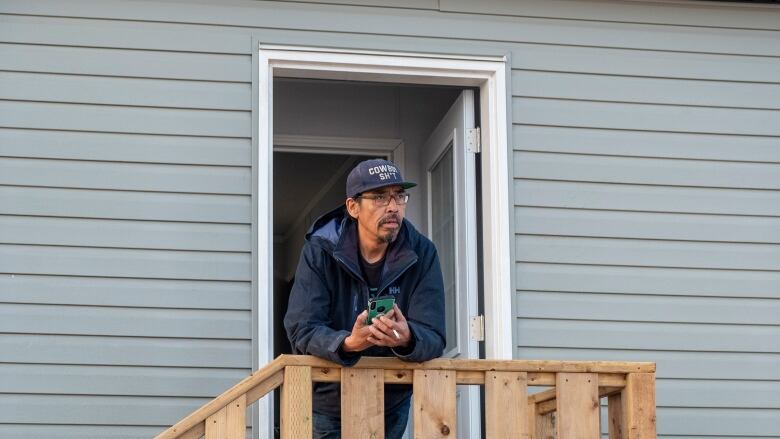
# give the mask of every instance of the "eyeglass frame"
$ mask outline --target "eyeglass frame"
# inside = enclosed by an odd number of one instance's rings
[[[408,202],[410,194],[407,192],[399,192],[401,193],[389,194],[378,194],[370,196],[367,196],[363,194],[359,194],[352,198],[356,200],[362,198],[374,201],[373,202],[375,207],[384,207],[389,206],[391,199],[395,200],[396,204],[400,206],[402,205],[406,205]],[[386,197],[387,200],[386,204],[381,204],[377,201]],[[400,198],[403,198],[403,201],[400,201]]]

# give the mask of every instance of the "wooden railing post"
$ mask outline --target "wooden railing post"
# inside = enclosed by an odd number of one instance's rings
[[[245,418],[246,410],[246,395],[243,395],[229,403],[224,407],[206,419],[205,424],[205,439],[245,439],[246,435],[246,422]]]
[[[505,372],[487,371],[485,375],[485,415],[486,435],[488,439],[513,437],[511,438],[530,439],[530,428],[528,419],[527,372]]]
[[[624,427],[623,422],[621,394],[619,393],[608,396],[608,420],[609,424],[608,429],[609,435],[609,439],[624,439],[623,432]]]
[[[413,375],[414,411],[414,437],[429,439],[457,439],[456,424],[456,372],[445,370],[415,370]]]
[[[362,369],[353,368],[349,369],[342,369],[341,380],[341,409],[342,437],[349,439],[383,439],[385,434],[384,423],[384,371],[380,369]]]
[[[281,439],[312,439],[312,389],[311,366],[286,366],[284,372],[284,381],[282,386],[281,405]]]
[[[558,439],[600,439],[600,402],[598,386],[598,373],[558,373],[556,377],[556,385],[557,435]]]
[[[626,385],[621,394],[621,404],[623,420],[622,424],[623,428],[623,439],[653,439],[657,438],[656,425],[655,396],[655,373],[628,373],[626,380]]]

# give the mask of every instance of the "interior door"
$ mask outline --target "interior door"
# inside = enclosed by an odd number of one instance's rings
[[[451,358],[479,358],[478,343],[470,338],[470,319],[478,314],[477,301],[477,275],[476,182],[475,155],[467,150],[467,130],[475,128],[474,107],[474,91],[464,90],[432,133],[421,152],[426,171],[427,199],[427,234],[436,246],[439,254],[445,289],[446,321],[447,341],[444,356]],[[459,438],[480,438],[481,417],[479,391],[478,386],[459,386],[457,390],[458,425],[457,430]]]

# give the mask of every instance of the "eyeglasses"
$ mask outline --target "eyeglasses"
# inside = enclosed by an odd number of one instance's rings
[[[397,205],[405,205],[408,201],[409,197],[409,193],[399,193],[395,194],[379,194],[371,196],[364,195],[360,195],[354,198],[362,198],[366,199],[373,200],[375,207],[384,207],[389,205],[391,199],[394,199]]]

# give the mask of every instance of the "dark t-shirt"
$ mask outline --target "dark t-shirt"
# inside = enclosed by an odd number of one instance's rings
[[[369,263],[359,254],[359,259],[362,271],[368,285],[371,298],[375,296],[380,285],[382,272],[383,270],[385,259],[385,255],[378,261],[373,263]]]

